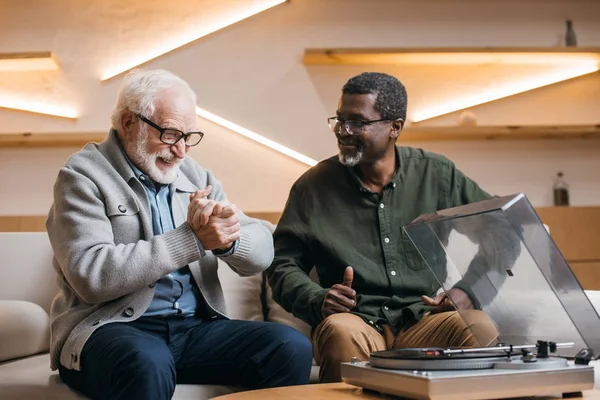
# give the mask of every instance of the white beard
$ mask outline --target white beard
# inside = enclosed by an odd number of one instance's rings
[[[146,148],[147,134],[145,135],[140,135],[137,141],[136,160],[141,170],[143,171],[154,181],[161,184],[171,184],[177,177],[179,166],[183,159],[179,159],[167,148],[155,153],[149,153]],[[167,162],[172,162],[171,166],[167,172],[162,172],[157,166],[155,161],[159,158]]]
[[[353,167],[358,164],[361,160],[364,153],[360,150],[357,151],[353,154],[343,154],[341,150],[340,149],[338,156],[339,162],[343,165],[349,167]]]

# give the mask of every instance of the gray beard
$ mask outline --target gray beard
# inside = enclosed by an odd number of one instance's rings
[[[353,167],[357,165],[360,161],[362,158],[363,154],[364,153],[360,150],[353,154],[344,154],[340,151],[338,155],[339,162],[343,165],[349,167]]]
[[[149,153],[146,149],[146,145],[148,138],[147,132],[137,138],[136,149],[134,158],[142,171],[146,174],[154,181],[161,184],[169,184],[176,180],[180,164],[182,160],[176,160],[176,157],[167,148],[157,153]],[[160,157],[165,159],[174,161],[173,166],[166,172],[161,171],[156,165],[156,160]]]

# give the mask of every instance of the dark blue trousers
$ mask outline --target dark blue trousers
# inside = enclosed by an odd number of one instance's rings
[[[231,320],[220,320],[208,321],[194,317],[182,318],[144,318],[128,323],[110,323],[96,330],[86,342],[81,355],[81,371],[59,368],[60,377],[67,385],[93,399],[146,399],[170,399],[174,392],[176,383],[238,385],[251,389],[304,384],[308,383],[312,361],[311,343],[303,334],[292,328],[278,323]]]

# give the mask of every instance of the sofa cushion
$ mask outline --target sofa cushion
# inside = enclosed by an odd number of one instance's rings
[[[225,262],[219,260],[218,273],[227,307],[227,315],[233,319],[238,319],[254,321],[264,320],[265,314],[263,307],[262,293],[263,287],[263,274],[258,274],[254,276],[245,277],[241,277],[234,272]],[[256,219],[273,233],[274,225],[266,220]]]
[[[49,323],[49,317],[45,310],[38,305],[30,302],[22,301],[0,301],[0,361],[23,357],[48,351],[50,338]]]
[[[272,291],[270,286],[267,281],[266,286],[267,320],[288,325],[302,332],[307,338],[311,339],[311,327],[305,322],[295,317],[280,306],[272,297]]]
[[[38,399],[57,400],[65,400],[86,399],[88,398],[71,389],[61,381],[57,371],[51,371],[49,355],[46,354],[0,364],[0,399],[5,400]],[[173,399],[177,400],[181,399],[192,400],[205,399],[236,392],[243,388],[232,386],[208,385],[177,385]]]
[[[5,232],[0,234],[0,268],[2,275],[0,282],[0,300],[22,300],[36,303],[49,313],[52,300],[58,292],[58,287],[56,283],[56,274],[52,265],[52,249],[47,234],[43,232]]]
[[[264,315],[261,297],[262,285],[262,274],[246,277],[241,277],[235,273],[224,261],[218,260],[218,274],[221,284],[227,308],[227,314],[230,318],[253,321],[260,321],[264,320]]]

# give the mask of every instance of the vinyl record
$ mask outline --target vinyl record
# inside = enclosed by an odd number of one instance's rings
[[[382,351],[372,353],[370,357],[370,365],[376,368],[407,370],[451,370],[484,369],[493,368],[495,363],[501,360],[508,360],[510,354],[505,351],[493,351],[489,348],[479,352],[475,350],[471,349],[463,353],[461,349],[431,348],[407,348]]]

